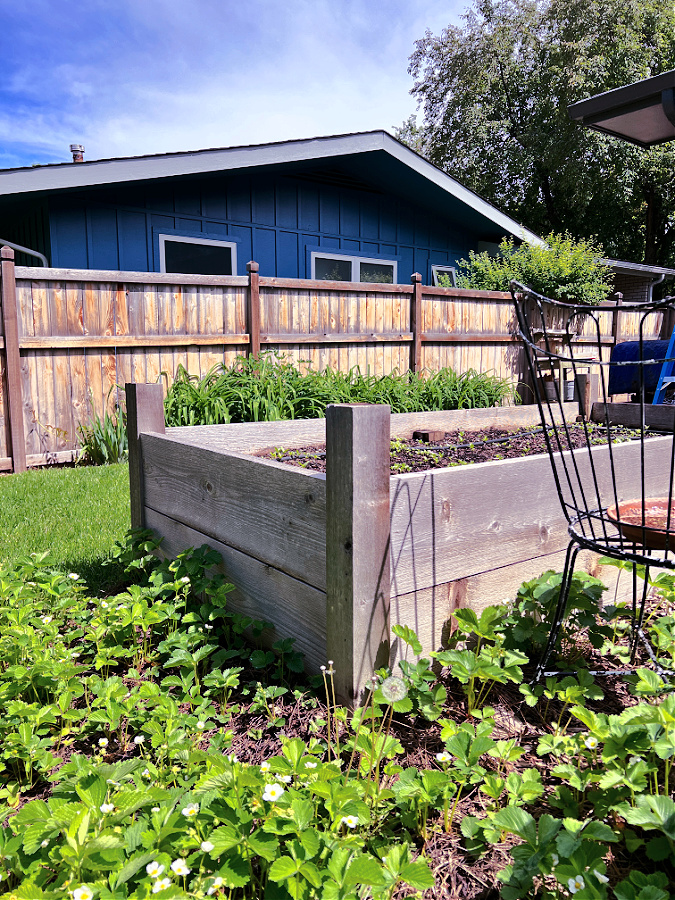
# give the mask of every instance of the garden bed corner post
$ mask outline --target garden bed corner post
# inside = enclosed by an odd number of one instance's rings
[[[163,389],[161,383],[147,384],[134,384],[126,383],[125,388],[127,415],[127,431],[128,435],[131,523],[131,528],[141,528],[145,527],[144,514],[144,484],[141,433],[165,434],[165,426],[163,396]]]
[[[341,404],[328,406],[326,414],[326,502],[327,658],[333,661],[335,690],[339,701],[352,706],[362,701],[374,670],[389,663],[390,546],[390,409],[387,405]]]

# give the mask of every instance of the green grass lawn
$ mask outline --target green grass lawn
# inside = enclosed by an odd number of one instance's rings
[[[54,564],[79,573],[88,581],[91,589],[97,591],[112,576],[101,565],[117,540],[121,539],[130,526],[128,464],[117,464],[103,467],[45,468],[0,478],[0,562],[9,563],[32,552],[51,550]]]

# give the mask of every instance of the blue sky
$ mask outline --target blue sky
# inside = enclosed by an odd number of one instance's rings
[[[333,0],[241,0],[87,0],[66,4],[48,0],[25,0],[20,4],[2,0],[0,168],[70,160],[69,143],[85,144],[85,159],[190,150],[384,128],[390,131],[416,110],[406,66],[415,41],[428,29],[435,33],[459,18],[466,0]]]

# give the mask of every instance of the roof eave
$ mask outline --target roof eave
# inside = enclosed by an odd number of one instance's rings
[[[296,162],[308,162],[330,158],[379,151],[384,151],[452,197],[464,203],[508,234],[532,244],[546,246],[542,239],[502,212],[386,132],[381,131],[313,138],[259,145],[76,163],[70,163],[0,171],[0,196],[13,196],[109,185],[219,172]]]

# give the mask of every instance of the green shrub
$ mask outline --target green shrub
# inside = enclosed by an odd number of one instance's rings
[[[470,252],[468,260],[459,260],[458,287],[499,291],[507,291],[512,280],[517,281],[548,297],[564,302],[596,304],[605,300],[611,291],[612,275],[611,268],[600,260],[604,252],[600,246],[591,241],[576,241],[569,235],[552,234],[546,237],[546,247],[524,243],[516,248],[513,238],[504,239],[500,245],[500,256],[490,256],[487,252],[480,253]]]

